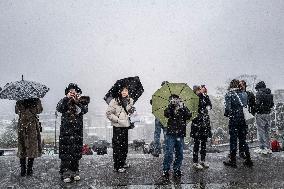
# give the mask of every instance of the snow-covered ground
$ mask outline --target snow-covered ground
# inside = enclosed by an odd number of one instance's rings
[[[65,184],[60,180],[60,176],[58,172],[60,161],[57,155],[45,155],[35,160],[34,171],[34,176],[30,177],[20,177],[19,174],[20,169],[19,165],[19,161],[17,157],[13,155],[5,156],[0,156],[0,188],[46,188],[50,189],[57,188],[84,188],[88,189],[95,188],[162,188],[160,180],[163,157],[155,158],[148,154],[128,154],[128,162],[132,165],[126,173],[121,174],[113,172],[113,166],[111,152],[106,155],[94,155],[84,156],[80,162],[80,167],[81,181],[70,184]],[[255,165],[252,169],[244,167],[241,162],[244,160],[238,159],[238,169],[224,167],[222,162],[226,159],[227,151],[220,153],[212,153],[208,154],[207,159],[210,164],[210,168],[203,171],[195,171],[192,167],[192,154],[185,154],[182,168],[183,176],[179,184],[173,182],[165,188],[176,188],[176,184],[180,188],[241,188],[245,187],[250,188],[283,188],[284,184],[282,175],[284,175],[284,152],[275,153],[267,156],[259,155],[252,152],[252,158]]]

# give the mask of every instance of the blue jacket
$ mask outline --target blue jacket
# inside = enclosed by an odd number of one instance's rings
[[[225,111],[224,115],[232,120],[240,120],[244,119],[243,107],[246,107],[247,105],[247,93],[242,91],[239,89],[231,89],[225,96]]]

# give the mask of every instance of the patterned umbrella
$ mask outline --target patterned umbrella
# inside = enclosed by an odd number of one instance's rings
[[[144,91],[144,89],[138,76],[134,76],[136,77],[130,77],[118,80],[116,82],[108,92],[105,96],[104,99],[108,105],[112,99],[118,97],[119,90],[123,87],[126,86],[128,87],[129,95],[134,101],[134,104],[142,94]]]
[[[32,98],[43,98],[45,95],[49,90],[50,89],[46,86],[37,82],[31,81],[27,81],[23,79],[23,75],[21,81],[19,81],[8,83],[5,85],[2,91],[0,91],[0,99],[18,100],[22,100]]]
[[[187,107],[191,112],[193,116],[192,116],[191,120],[197,116],[198,110],[199,98],[186,83],[168,83],[166,84],[165,84],[152,95],[152,112],[157,119],[158,119],[166,128],[168,119],[164,116],[164,110],[168,107],[169,103],[169,97],[174,94],[179,96]]]

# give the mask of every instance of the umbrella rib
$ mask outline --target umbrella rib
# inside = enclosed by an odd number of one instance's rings
[[[168,105],[166,106],[164,106],[157,109],[152,112],[155,112],[161,109],[168,107]]]
[[[171,89],[170,88],[168,84],[166,84],[168,88],[171,95],[172,95]]]
[[[160,98],[167,101],[168,101],[168,100],[161,96],[154,95],[152,96]]]
[[[186,85],[184,85],[180,92],[178,96],[180,96],[180,95],[184,89],[185,89]]]

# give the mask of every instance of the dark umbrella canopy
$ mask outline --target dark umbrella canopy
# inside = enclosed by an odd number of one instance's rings
[[[129,95],[134,101],[134,104],[142,94],[144,91],[144,89],[138,76],[134,76],[136,77],[130,77],[118,80],[116,82],[108,92],[105,96],[104,99],[107,103],[108,105],[113,98],[117,98],[120,90],[124,87],[126,86],[128,87]]]
[[[9,83],[6,84],[3,89],[0,93],[0,97],[1,99],[18,100],[22,100],[32,98],[43,98],[45,95],[49,90],[50,89],[46,86],[37,82],[32,81],[28,81],[21,79],[23,80]]]

